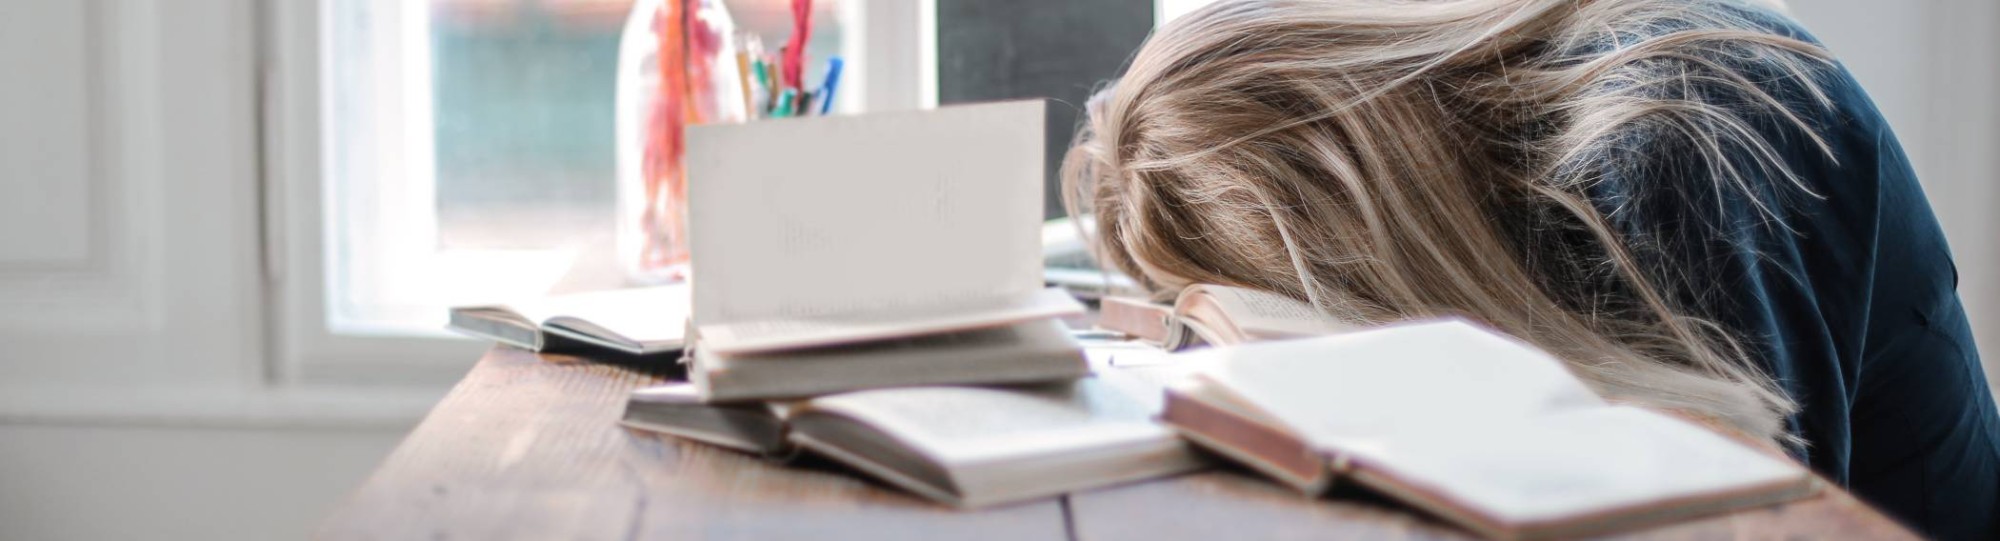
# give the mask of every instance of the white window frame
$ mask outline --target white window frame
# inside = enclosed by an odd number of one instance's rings
[[[576,254],[562,251],[436,251],[435,183],[431,179],[428,54],[412,54],[405,46],[427,47],[428,20],[428,2],[397,0],[313,0],[269,3],[263,106],[267,179],[266,205],[274,322],[270,330],[278,382],[428,384],[453,382],[487,344],[408,324],[411,314],[475,299],[465,294],[482,288],[553,286]],[[842,108],[877,111],[935,106],[935,47],[932,0],[865,0],[842,2],[846,55],[850,60]],[[339,159],[328,135],[332,82],[323,77],[334,1],[366,2],[377,8],[370,55],[403,64],[391,72],[380,72],[365,98],[392,105],[374,108],[359,122],[401,126],[402,141],[378,136],[366,159]],[[413,306],[363,302],[353,306],[336,305],[356,283],[379,301],[413,289],[434,288],[489,276],[494,268],[534,269],[444,295],[444,302]],[[344,249],[360,266],[374,269],[368,276],[343,276],[336,262]],[[346,227],[329,227],[327,217],[350,211]]]

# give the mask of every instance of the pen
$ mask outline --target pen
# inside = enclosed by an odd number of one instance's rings
[[[825,77],[818,93],[821,101],[818,113],[823,116],[830,112],[836,92],[844,63],[842,57],[834,56],[829,59]]]

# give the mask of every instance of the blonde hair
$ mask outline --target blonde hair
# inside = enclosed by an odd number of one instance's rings
[[[1755,127],[1771,120],[1797,128],[1825,149],[1789,102],[1830,107],[1813,78],[1831,61],[1821,47],[1757,27],[1747,6],[1716,0],[1224,0],[1178,19],[1150,36],[1120,80],[1096,94],[1063,168],[1065,202],[1073,216],[1094,220],[1094,254],[1164,298],[1195,282],[1245,286],[1300,298],[1339,318],[1365,324],[1439,315],[1468,316],[1554,352],[1607,397],[1717,418],[1754,436],[1788,441],[1781,419],[1796,408],[1727,332],[1695,314],[1672,291],[1697,291],[1701,279],[1652,268],[1670,239],[1627,239],[1585,191],[1636,154],[1671,149],[1699,162],[1713,189],[1741,192],[1774,224],[1779,216],[1748,178],[1760,173],[1810,195]],[[1744,66],[1803,82],[1803,97],[1781,99],[1754,84]],[[1634,151],[1634,140],[1660,143]]]

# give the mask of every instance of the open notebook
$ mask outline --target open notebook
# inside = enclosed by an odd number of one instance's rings
[[[1815,478],[1799,465],[1670,415],[1605,402],[1569,373],[1560,361],[1534,348],[1469,323],[1453,320],[1399,325],[1320,338],[1259,343],[1186,354],[1205,367],[1169,391],[1163,418],[1187,437],[1307,493],[1317,493],[1342,477],[1496,539],[1569,537],[1617,531],[1697,515],[1799,498],[1816,489]]]
[[[1226,345],[1265,340],[1326,335],[1354,329],[1308,304],[1282,295],[1247,288],[1198,283],[1181,290],[1172,306],[1126,297],[1108,297],[1103,299],[1099,326],[1156,342],[1167,350],[1180,350],[1199,344]]]
[[[467,335],[488,339],[539,352],[554,341],[564,339],[635,355],[667,353],[681,350],[689,311],[689,290],[684,284],[566,294],[505,304],[453,307],[447,328]]]

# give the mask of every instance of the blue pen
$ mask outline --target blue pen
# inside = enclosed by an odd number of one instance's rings
[[[835,93],[844,62],[839,56],[829,58],[828,65],[821,89],[817,93],[821,101],[819,114],[823,116],[828,114],[833,104]]]

